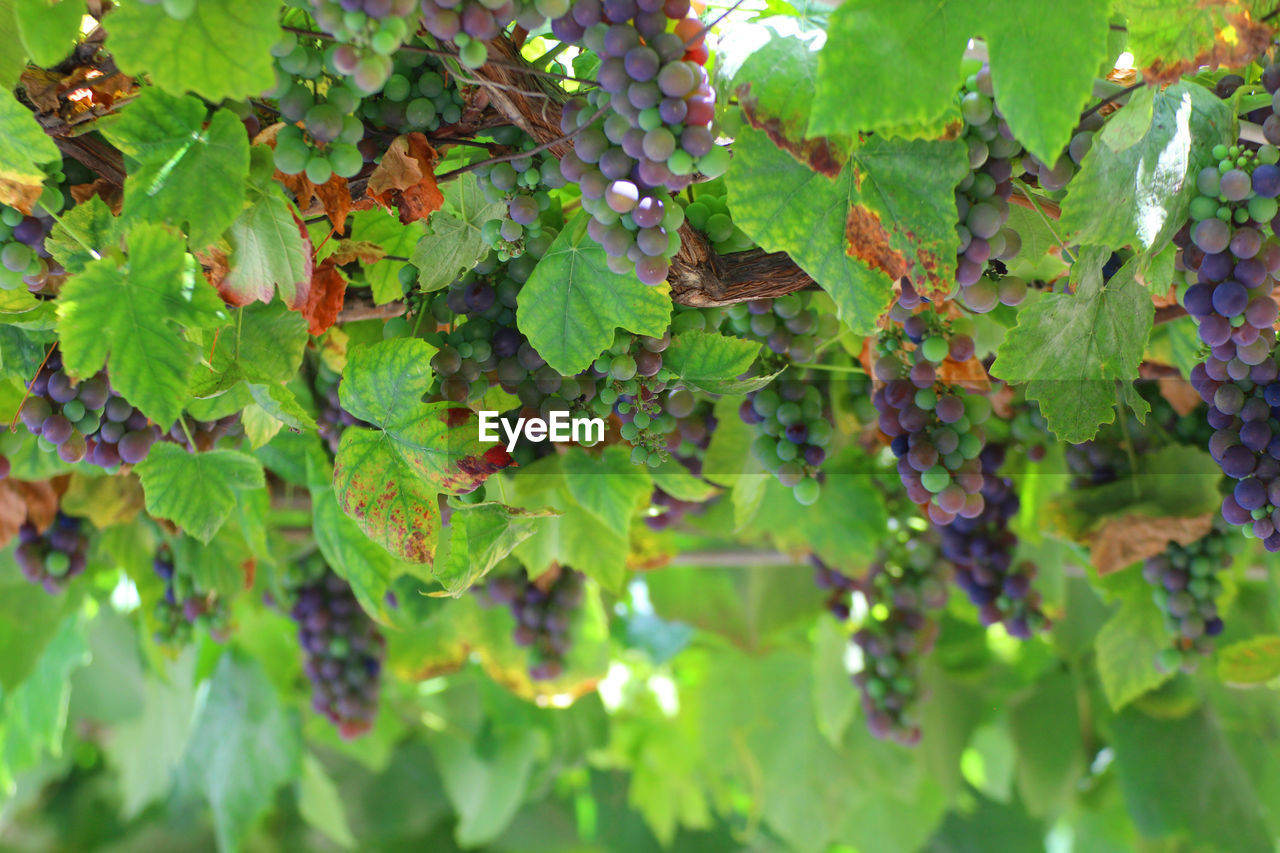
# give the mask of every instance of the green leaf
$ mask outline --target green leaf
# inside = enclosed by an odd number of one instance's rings
[[[1222,681],[1235,685],[1260,685],[1280,676],[1280,635],[1261,635],[1234,643],[1219,650],[1217,657],[1217,672]]]
[[[282,705],[277,694],[257,663],[232,652],[222,656],[208,685],[208,692],[194,725],[184,763],[186,771],[210,805],[220,851],[237,851],[258,819],[271,808],[276,790],[297,778],[300,772],[301,747],[300,728],[295,714]]]
[[[118,119],[102,129],[103,135],[125,155],[128,169],[123,210],[125,221],[184,225],[193,248],[203,248],[217,239],[240,215],[245,197],[245,181],[250,167],[249,144],[241,122],[230,110],[218,110],[208,119],[206,106],[195,97],[170,95],[156,88],[146,88],[122,110]],[[131,3],[120,11],[145,9],[166,18],[161,7]],[[158,34],[150,34],[148,40],[163,44]],[[238,56],[246,48],[237,46]]]
[[[474,412],[449,403],[421,403],[431,384],[430,358],[436,350],[422,339],[408,338],[357,346],[349,352],[340,392],[342,406],[354,416],[373,425],[373,429],[351,427],[344,433],[335,465],[334,483],[343,511],[356,520],[368,536],[399,557],[419,564],[432,561],[439,524],[438,494],[470,492],[495,471],[509,464],[510,458],[500,445],[481,444],[478,437],[478,420]]]
[[[79,0],[15,0],[14,10],[23,45],[34,64],[47,68],[59,63],[71,52],[80,33],[81,20],[87,10],[85,4]]]
[[[147,75],[154,84],[175,95],[191,91],[212,102],[260,95],[274,85],[273,61],[268,49],[279,39],[278,4],[256,0],[198,0],[189,16],[180,20],[171,16],[162,4],[130,3],[118,5],[103,22],[111,34],[112,54],[122,71],[136,76]]]
[[[96,252],[120,246],[124,231],[121,221],[100,197],[96,195],[86,201],[78,204],[62,213],[45,242],[45,246],[52,256],[72,274],[82,272],[98,255],[90,253],[90,247]]]
[[[263,488],[264,480],[261,464],[251,456],[238,451],[222,449],[192,454],[180,446],[166,442],[154,444],[146,459],[135,468],[144,488],[147,511],[153,515],[170,520],[190,535],[207,544],[227,520],[235,507],[237,490]]]
[[[10,203],[12,197],[6,188],[6,184],[16,184],[21,186],[38,187],[46,177],[38,165],[59,161],[61,156],[53,141],[45,132],[29,109],[20,102],[13,93],[8,91],[0,93],[0,202]]]
[[[303,408],[293,391],[284,385],[272,383],[262,384],[251,382],[248,386],[257,407],[266,415],[295,430],[316,430],[317,424],[309,412]]]
[[[15,8],[18,0],[0,0],[0,45],[5,45],[6,49],[0,50],[0,86],[10,90],[16,85],[26,64],[23,52],[15,48],[21,43]]]
[[[220,292],[232,305],[244,305],[254,301],[270,303],[277,289],[285,304],[295,309],[307,300],[313,269],[311,247],[277,185],[272,184],[273,191],[262,193],[254,192],[249,206],[243,210],[229,228],[227,235],[231,248],[228,272],[219,285]]]
[[[495,839],[510,822],[525,798],[531,775],[542,741],[541,731],[522,727],[503,731],[482,747],[453,733],[432,733],[428,738],[447,794],[459,819],[453,834],[459,846],[466,848],[482,846]]]
[[[1233,67],[1245,64],[1256,55],[1255,41],[1269,42],[1270,32],[1264,16],[1274,11],[1274,6],[1267,0],[1233,0],[1221,3],[1185,3],[1178,0],[1119,0],[1115,4],[1116,13],[1124,16],[1127,33],[1127,49],[1132,53],[1144,79],[1154,78],[1153,83],[1172,82],[1185,73],[1194,73],[1200,66]]]
[[[953,286],[956,247],[954,187],[968,170],[962,144],[954,141],[901,141],[873,137],[852,153],[849,161],[833,180],[810,169],[774,146],[763,133],[743,130],[735,142],[735,157],[726,182],[735,223],[766,251],[784,251],[834,298],[841,319],[857,334],[874,333],[876,317],[889,301],[893,284],[905,274],[926,294],[946,292]]]
[[[343,849],[355,849],[358,843],[350,828],[340,790],[319,761],[308,752],[302,759],[301,777],[298,782],[298,811],[304,821]]]
[[[1155,311],[1145,288],[1133,278],[1133,260],[1104,284],[1101,271],[1110,252],[1092,247],[1084,252],[1073,269],[1074,294],[1043,293],[1018,313],[1018,326],[1008,332],[990,372],[1011,384],[1026,385],[1026,396],[1038,402],[1051,430],[1063,441],[1076,443],[1091,439],[1100,424],[1113,422],[1122,384],[1136,379]]]
[[[842,624],[831,618],[819,618],[815,631],[813,662],[813,698],[819,731],[836,749],[842,745],[847,728],[857,715],[858,701],[855,691],[849,690],[850,676],[845,664],[846,655],[850,646],[849,634]]]
[[[419,287],[428,292],[444,288],[486,256],[491,251],[482,238],[480,229],[485,222],[503,215],[505,207],[502,201],[486,202],[473,173],[465,173],[457,180],[445,183],[440,190],[445,200],[441,209],[433,213],[427,222],[427,234],[419,239],[410,260],[419,271]]]
[[[450,535],[442,542],[431,573],[449,595],[459,596],[481,579],[519,544],[532,535],[539,517],[549,515],[549,511],[536,512],[514,508],[495,502],[455,506],[450,521],[445,529]]]
[[[1051,673],[1015,700],[1009,709],[1009,730],[1017,751],[1016,781],[1019,795],[1031,814],[1041,816],[1055,813],[1060,806],[1069,801],[1085,768],[1085,752],[1080,736],[1080,725],[1076,684],[1068,673]]]
[[[342,512],[332,488],[328,483],[311,488],[313,529],[317,545],[329,566],[348,582],[365,612],[385,623],[390,620],[386,604],[386,593],[401,574],[411,573],[426,581],[416,565],[401,561],[367,536],[352,519]]]
[[[1144,592],[1132,595],[1115,611],[1099,632],[1095,644],[1098,674],[1108,702],[1112,708],[1118,710],[1138,697],[1168,681],[1173,673],[1161,673],[1155,666],[1156,654],[1171,644],[1159,611]]]
[[[221,301],[200,275],[194,258],[184,252],[181,238],[161,225],[136,226],[128,237],[129,257],[123,267],[111,256],[101,258],[66,282],[58,300],[58,329],[64,365],[75,374],[87,377],[107,365],[113,386],[142,412],[165,427],[173,423],[183,410],[189,378],[199,353],[195,345],[182,337],[181,328],[213,328],[227,320]]]
[[[1190,837],[1190,849],[1236,853],[1263,853],[1274,850],[1271,835],[1262,819],[1260,804],[1251,783],[1210,711],[1205,708],[1181,719],[1152,719],[1131,708],[1116,717],[1111,726],[1116,772],[1132,820],[1145,837],[1156,838],[1185,834]]]
[[[684,333],[675,337],[663,356],[664,367],[672,370],[687,387],[712,393],[743,393],[735,389],[740,383],[739,377],[748,372],[761,351],[760,343],[730,336],[698,331]]]
[[[524,286],[517,314],[519,328],[548,364],[563,375],[571,376],[589,367],[593,360],[612,343],[617,327],[639,334],[661,337],[670,323],[671,301],[666,289],[646,287],[633,275],[619,275],[607,269],[604,250],[587,236],[588,214],[581,212],[561,231]]]
[[[1204,88],[1191,82],[1180,82],[1154,95],[1153,118],[1142,140],[1117,152],[1105,144],[1095,144],[1083,160],[1081,171],[1071,181],[1061,207],[1062,236],[1073,243],[1090,244],[1116,249],[1128,245],[1145,252],[1161,249],[1186,220],[1190,202],[1196,194],[1195,179],[1200,169],[1212,163],[1211,150],[1215,144],[1234,142],[1233,112],[1229,105]]]
[[[373,242],[384,249],[387,255],[403,257],[412,256],[420,242],[426,237],[423,223],[417,222],[402,224],[392,212],[375,208],[370,210],[355,212],[352,217],[352,240]],[[398,274],[407,265],[402,261],[384,259],[363,267],[365,277],[371,287],[375,304],[382,304],[403,298],[405,291]],[[437,222],[438,212],[432,215],[431,222]]]
[[[0,551],[0,695],[11,692],[30,676],[48,645],[59,631],[66,617],[80,606],[79,596],[50,597],[42,588],[23,579],[14,563],[11,550]]]
[[[581,449],[572,449],[561,458],[567,490],[578,503],[616,533],[625,536],[638,507],[649,498],[653,489],[652,479],[645,470],[632,464],[629,452],[619,444],[605,448],[597,457]]]
[[[719,492],[715,486],[700,478],[692,475],[684,466],[673,458],[662,465],[649,471],[654,486],[660,489],[678,500],[700,503],[708,500]]]
[[[35,668],[23,683],[11,692],[6,692],[0,705],[0,786],[12,791],[15,775],[33,767],[47,754],[60,755],[66,730],[72,673],[90,660],[82,621],[77,614],[66,617],[40,657]]]
[[[987,39],[995,97],[1015,136],[1042,160],[1053,162],[1069,140],[1080,113],[1091,94],[1093,76],[1107,49],[1109,3],[1102,0],[1047,6],[1030,15],[1013,0],[980,4],[957,0],[905,0],[890,8],[874,0],[854,0],[840,4],[831,14],[827,41],[819,56],[817,85],[808,133],[855,137],[859,132],[882,131],[910,126],[931,135],[960,118],[955,107],[965,49],[971,38],[981,36]]]

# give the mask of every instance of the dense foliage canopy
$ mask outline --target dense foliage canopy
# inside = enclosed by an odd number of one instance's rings
[[[0,846],[14,850],[846,851],[1273,851],[1280,842],[1280,368],[1274,288],[1280,279],[1280,81],[1273,0],[1088,0],[1041,4],[936,0],[738,0],[158,0],[0,0],[0,418]],[[601,419],[603,438],[483,440],[481,414]]]

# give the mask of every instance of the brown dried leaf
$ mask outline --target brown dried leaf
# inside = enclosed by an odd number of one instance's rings
[[[347,281],[332,258],[328,258],[315,269],[306,301],[299,311],[308,322],[310,335],[319,335],[329,329],[336,321],[344,303]]]
[[[1163,552],[1171,541],[1186,545],[1203,537],[1210,531],[1215,512],[1199,516],[1187,518],[1172,517],[1156,518],[1135,513],[1107,520],[1090,538],[1092,564],[1101,576],[1114,573],[1136,562]]]
[[[207,249],[196,252],[195,256],[201,264],[206,280],[217,290],[224,301],[233,306],[238,306],[248,302],[240,303],[235,301],[236,293],[223,291],[222,284],[229,271],[229,265],[227,252],[218,246],[212,246]]]
[[[388,148],[378,166],[370,176],[366,192],[369,197],[388,209],[395,207],[399,212],[400,221],[405,224],[426,218],[443,205],[443,195],[438,189],[435,174],[439,156],[423,134],[415,132],[397,137]]]
[[[70,193],[77,204],[83,203],[96,196],[100,197],[117,217],[121,212],[123,197],[122,188],[101,177],[90,183],[69,186]]]
[[[385,257],[386,253],[385,248],[375,243],[368,241],[342,240],[337,243],[335,249],[329,257],[338,265],[343,265],[357,260],[366,265],[376,263]]]
[[[1185,416],[1189,414],[1202,404],[1202,400],[1198,392],[1186,381],[1179,377],[1163,377],[1158,380],[1158,390],[1180,416]]]
[[[27,67],[20,76],[20,81],[28,98],[41,114],[47,114],[56,112],[60,106],[59,97],[63,78],[58,74],[34,67]]]

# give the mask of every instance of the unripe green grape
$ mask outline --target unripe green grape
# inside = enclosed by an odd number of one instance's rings
[[[364,158],[354,145],[344,142],[334,142],[328,147],[327,152],[328,159],[334,173],[344,178],[350,178],[358,174],[364,165]]]
[[[305,172],[307,177],[313,184],[322,185],[329,181],[333,175],[332,167],[324,155],[316,153],[311,156],[306,165]]]
[[[283,173],[293,175],[304,171],[311,155],[310,149],[302,142],[290,142],[283,140],[278,140],[273,157],[275,167]]]
[[[487,60],[487,46],[481,41],[473,40],[459,50],[459,59],[462,64],[469,68],[475,69],[481,67]]]
[[[721,177],[728,169],[731,158],[727,146],[714,146],[709,152],[698,159],[697,166],[698,171],[710,178]]]
[[[821,492],[821,487],[817,480],[810,478],[804,478],[793,487],[793,495],[797,502],[804,506],[812,506],[819,499]]]

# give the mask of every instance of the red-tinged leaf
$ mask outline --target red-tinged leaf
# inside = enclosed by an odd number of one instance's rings
[[[425,219],[444,204],[444,198],[437,185],[434,171],[439,157],[423,134],[416,132],[400,136],[391,143],[378,166],[370,176],[367,191],[368,195],[384,207],[397,209],[402,223]]]
[[[315,268],[308,290],[306,300],[299,309],[308,322],[308,329],[311,335],[320,335],[333,326],[344,304],[347,281],[332,258],[328,258]]]
[[[278,290],[283,301],[292,308],[305,304],[310,292],[314,267],[313,250],[308,232],[280,191],[274,185],[269,192],[252,192],[252,202],[240,215],[227,232],[231,248],[230,257],[224,257],[226,269],[216,280],[211,278],[224,302],[237,307],[256,301],[270,303]]]
[[[480,443],[476,413],[451,403],[421,403],[433,380],[429,362],[435,349],[421,339],[397,339],[376,344],[355,347],[350,351],[341,387],[342,407],[374,427],[370,429],[351,427],[344,434],[335,465],[334,482],[340,505],[369,537],[400,558],[425,564],[433,561],[440,524],[437,494],[471,492],[491,474],[512,463],[502,445]]]

